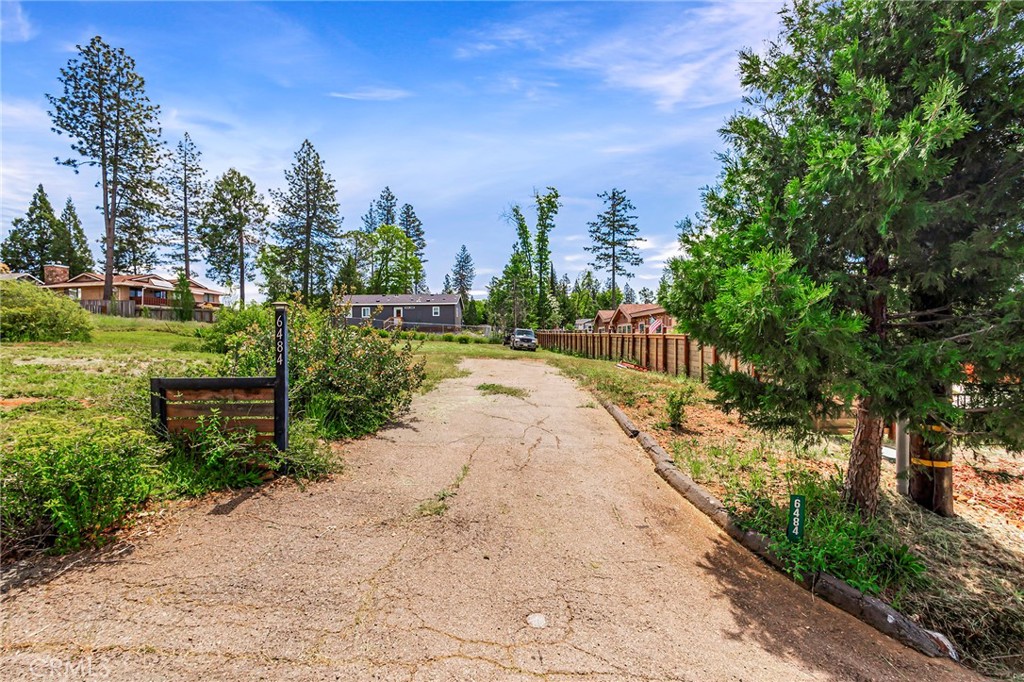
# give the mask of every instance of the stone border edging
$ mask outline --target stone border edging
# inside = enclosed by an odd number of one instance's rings
[[[956,651],[948,639],[940,633],[925,629],[878,598],[866,594],[830,574],[820,573],[805,576],[795,581],[810,592],[907,646],[931,657],[946,657],[959,661]],[[650,435],[637,429],[619,407],[604,399],[600,399],[601,403],[630,438],[638,441],[655,465],[655,471],[674,489],[740,544],[785,574],[784,565],[770,549],[770,540],[759,532],[742,529],[732,518],[722,503],[713,495],[676,467],[673,459]]]

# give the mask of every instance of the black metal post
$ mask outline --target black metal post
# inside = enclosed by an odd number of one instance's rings
[[[288,392],[288,346],[287,303],[274,303],[274,323],[275,327],[274,340],[275,369],[276,373],[275,382],[274,421],[275,444],[278,450],[285,451],[288,445],[288,421],[289,415]]]

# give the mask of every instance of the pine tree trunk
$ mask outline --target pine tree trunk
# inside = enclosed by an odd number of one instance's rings
[[[244,230],[239,230],[239,271],[240,275],[239,279],[240,295],[240,300],[241,308],[245,308],[245,257]]]
[[[910,437],[911,475],[909,489],[911,499],[919,505],[944,517],[955,516],[953,492],[952,448],[947,438],[936,444],[928,439],[924,433],[914,432]]]
[[[866,396],[857,405],[856,425],[844,489],[844,496],[847,503],[854,506],[865,516],[872,516],[876,513],[879,499],[880,462],[882,437],[884,429],[884,420],[879,416],[870,414],[872,399]]]

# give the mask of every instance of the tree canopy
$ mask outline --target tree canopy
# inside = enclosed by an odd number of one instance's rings
[[[799,2],[783,10],[783,33],[762,55],[747,50],[739,56],[747,110],[732,116],[721,131],[728,145],[720,183],[706,191],[697,221],[684,224],[681,237],[686,256],[670,262],[672,277],[659,296],[688,332],[724,351],[742,355],[761,370],[756,378],[718,367],[711,380],[721,403],[758,425],[808,433],[814,420],[854,407],[858,418],[846,481],[847,499],[869,514],[878,500],[879,452],[883,423],[901,416],[910,420],[915,459],[924,463],[950,459],[950,437],[983,434],[1016,448],[1024,446],[1024,396],[1021,383],[1007,378],[1024,376],[1024,126],[1020,125],[1024,102],[1024,9],[1009,3],[910,3],[876,0],[849,0],[845,2]],[[952,513],[951,468],[915,466],[914,476],[922,483],[921,502],[943,513]],[[966,403],[949,399],[954,384],[967,391]]]

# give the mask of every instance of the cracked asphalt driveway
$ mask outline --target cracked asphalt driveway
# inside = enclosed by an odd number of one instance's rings
[[[401,424],[345,448],[346,474],[304,490],[284,481],[254,493],[208,499],[175,515],[173,523],[129,552],[83,563],[51,580],[13,588],[5,595],[1,675],[5,680],[93,677],[116,679],[570,680],[954,680],[974,677],[950,662],[925,659],[794,586],[733,543],[657,477],[643,452],[589,396],[546,364],[532,361],[466,360],[470,376],[448,381],[418,400]],[[528,389],[527,398],[483,394],[474,387],[487,381]]]

